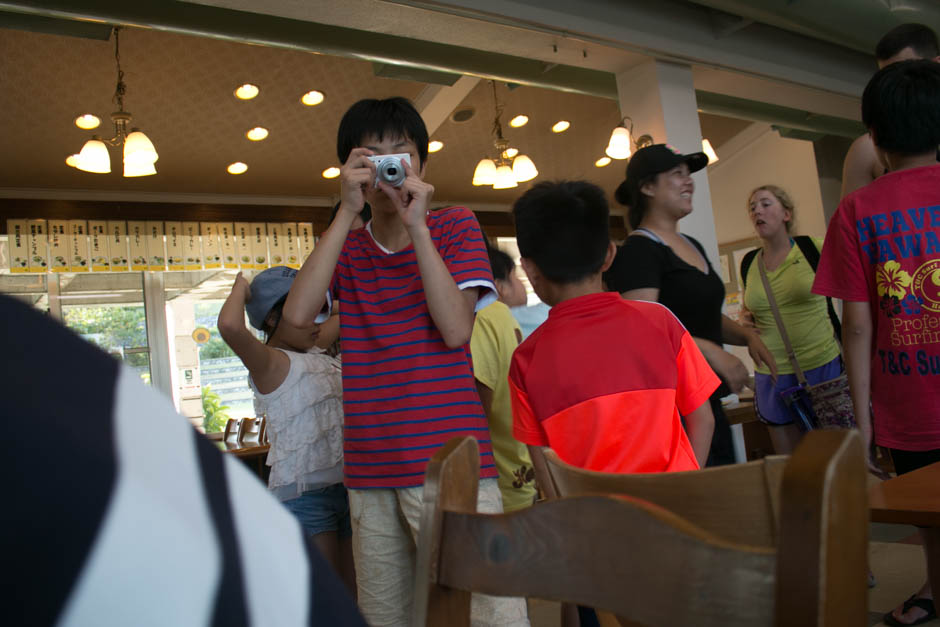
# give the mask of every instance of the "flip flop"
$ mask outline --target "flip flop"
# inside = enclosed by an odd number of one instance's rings
[[[904,614],[914,607],[924,610],[927,614],[919,619],[911,623],[904,623],[896,619],[892,612],[888,612],[883,618],[884,623],[893,627],[903,627],[913,625],[918,625],[932,620],[937,617],[936,610],[932,599],[912,595],[910,598],[903,603]]]

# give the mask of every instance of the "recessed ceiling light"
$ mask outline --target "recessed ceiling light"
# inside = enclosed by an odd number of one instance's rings
[[[611,162],[611,158],[606,156],[599,159],[595,162],[595,166],[601,168],[599,167],[604,167],[610,164]]]
[[[502,157],[506,159],[513,159],[519,153],[518,149],[512,148],[508,148],[502,153]]]
[[[268,130],[262,127],[256,127],[249,130],[246,134],[247,138],[252,141],[260,141],[266,138],[269,134]]]
[[[321,173],[324,178],[331,179],[338,177],[340,174],[340,168],[333,166],[335,167],[330,167],[326,169]]]
[[[428,152],[433,153],[440,151],[444,146],[443,142],[436,140],[429,142],[428,148]]]
[[[74,120],[75,125],[80,128],[86,130],[90,130],[96,128],[100,125],[100,120],[98,117],[91,114],[85,114],[78,117]]]
[[[560,120],[556,124],[552,126],[552,131],[555,133],[561,133],[567,130],[570,126],[570,122],[564,120]]]
[[[243,84],[234,91],[234,95],[238,98],[244,100],[249,100],[257,96],[260,90],[256,85],[250,84]]]
[[[79,154],[72,154],[67,157],[65,161],[67,165],[74,168],[77,167]]]
[[[510,126],[514,128],[518,128],[524,126],[528,121],[528,117],[524,115],[518,115],[510,120]]]
[[[230,164],[227,168],[228,173],[235,175],[241,174],[247,171],[248,167],[245,163],[241,162],[237,162]]]
[[[322,92],[317,90],[313,90],[304,94],[301,98],[301,102],[305,105],[310,106],[314,106],[319,104],[323,102],[325,98],[325,94]]]

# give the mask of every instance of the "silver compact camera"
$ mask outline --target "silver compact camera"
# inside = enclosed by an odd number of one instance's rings
[[[402,161],[411,165],[409,153],[399,153],[399,154],[367,156],[376,166],[376,174],[375,187],[378,187],[379,182],[384,182],[394,187],[400,187],[406,178],[406,173]]]

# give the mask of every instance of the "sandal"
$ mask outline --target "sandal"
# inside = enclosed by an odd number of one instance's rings
[[[918,625],[930,621],[937,617],[933,599],[913,595],[903,603],[903,612],[906,613],[914,607],[918,607],[926,612],[926,615],[911,623],[904,623],[895,618],[892,611],[887,613],[883,618],[884,623],[893,627],[902,627],[912,625]]]

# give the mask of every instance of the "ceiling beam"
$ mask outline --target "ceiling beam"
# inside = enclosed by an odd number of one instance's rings
[[[459,106],[481,79],[470,76],[463,76],[452,86],[430,85],[426,86],[414,101],[415,106],[421,115],[427,128],[429,138],[458,106]]]

